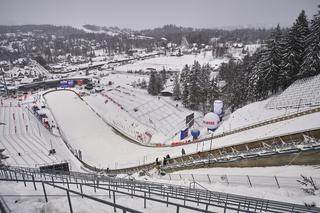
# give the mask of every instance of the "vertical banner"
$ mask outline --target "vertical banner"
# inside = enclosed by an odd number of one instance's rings
[[[186,118],[186,125],[189,129],[190,128],[194,125],[194,113],[187,115]]]
[[[181,130],[180,135],[180,140],[182,140],[188,136],[188,132],[189,128],[185,128],[187,129]]]

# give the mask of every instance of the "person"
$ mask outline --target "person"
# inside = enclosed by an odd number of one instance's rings
[[[167,161],[166,157],[163,157],[163,165],[164,167],[167,163]]]
[[[156,165],[158,165],[159,161],[158,160],[158,156],[156,159]]]
[[[182,155],[185,155],[186,154],[184,149],[183,147],[181,153],[182,151]]]

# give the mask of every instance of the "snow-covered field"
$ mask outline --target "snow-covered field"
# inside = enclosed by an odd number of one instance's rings
[[[116,67],[115,69],[119,71],[140,71],[138,70],[146,71],[148,67],[149,68],[152,68],[157,70],[158,71],[162,70],[164,68],[169,71],[171,70],[174,71],[180,71],[186,64],[191,65],[196,61],[203,65],[208,63],[214,68],[218,68],[218,67],[221,63],[226,62],[229,60],[225,58],[219,59],[213,57],[211,51],[206,51],[204,52],[199,53],[201,54],[193,55],[194,54],[188,55],[184,55],[180,57],[176,56],[162,56],[135,62],[136,63],[124,65]]]
[[[236,168],[208,168],[204,169],[204,168],[188,170],[179,171],[172,173],[175,174],[202,174],[223,175],[238,175],[261,176],[273,176],[292,177],[296,177],[298,178],[301,174],[307,176],[317,177],[320,178],[320,166],[295,166],[289,165],[287,166],[268,167],[264,167]]]

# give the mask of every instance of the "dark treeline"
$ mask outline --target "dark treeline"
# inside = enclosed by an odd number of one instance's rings
[[[73,34],[81,34],[86,33],[82,30],[78,29],[68,26],[64,26],[44,25],[15,25],[11,26],[5,25],[0,25],[0,34],[7,33],[14,33],[21,32],[25,33],[30,32],[45,32],[45,33],[59,36],[63,36]]]
[[[193,110],[200,110],[206,112],[211,109],[212,104],[214,100],[220,98],[220,93],[217,86],[215,78],[211,78],[211,75],[213,68],[208,64],[201,66],[199,62],[195,61],[192,66],[185,65],[180,74],[175,74],[173,82],[173,92],[172,96],[174,100],[181,100],[184,106]],[[151,72],[148,85],[148,93],[152,95],[158,95],[164,88],[164,86],[167,80],[167,75],[164,69],[158,73],[153,71]]]
[[[247,56],[241,61],[231,60],[220,67],[218,79],[226,81],[226,85],[223,89],[223,98],[227,104],[233,110],[246,104],[255,101],[262,100],[285,89],[296,80],[320,74],[320,13],[318,12],[309,23],[304,11],[302,11],[290,29],[281,29],[279,25],[274,29],[265,45],[258,49],[256,53],[251,56]]]
[[[163,37],[169,40],[168,41],[180,44],[181,42],[182,36],[186,36],[187,39],[190,43],[207,44],[209,43],[212,37],[220,38],[219,42],[223,43],[228,41],[233,42],[237,42],[251,43],[255,42],[259,40],[263,40],[267,39],[270,34],[271,30],[269,29],[237,29],[233,30],[213,29],[199,29],[180,27],[173,25],[166,25],[161,28],[158,28],[140,31],[143,35],[150,36],[156,38],[161,38]]]
[[[105,33],[90,33],[70,27],[66,27],[47,25],[25,25],[21,26],[0,26],[0,40],[3,46],[9,46],[10,43],[14,51],[6,48],[0,48],[0,60],[6,60],[11,62],[19,58],[28,57],[37,57],[39,55],[45,59],[47,63],[53,63],[58,61],[58,56],[64,56],[69,53],[73,56],[83,56],[87,58],[96,56],[93,50],[98,49],[103,49],[110,56],[114,54],[123,53],[131,54],[129,50],[133,48],[144,48],[150,51],[155,47],[162,45],[160,41],[152,39],[133,39],[126,34],[109,35]],[[10,36],[5,33],[16,33],[16,36]],[[33,34],[26,34],[31,32]]]

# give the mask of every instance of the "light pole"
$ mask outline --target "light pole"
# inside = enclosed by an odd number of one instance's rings
[[[211,137],[210,146],[210,152],[212,148],[212,147],[213,133],[211,133]]]
[[[300,99],[298,105],[297,113],[298,112],[299,112],[300,105],[302,101],[302,99]]]

